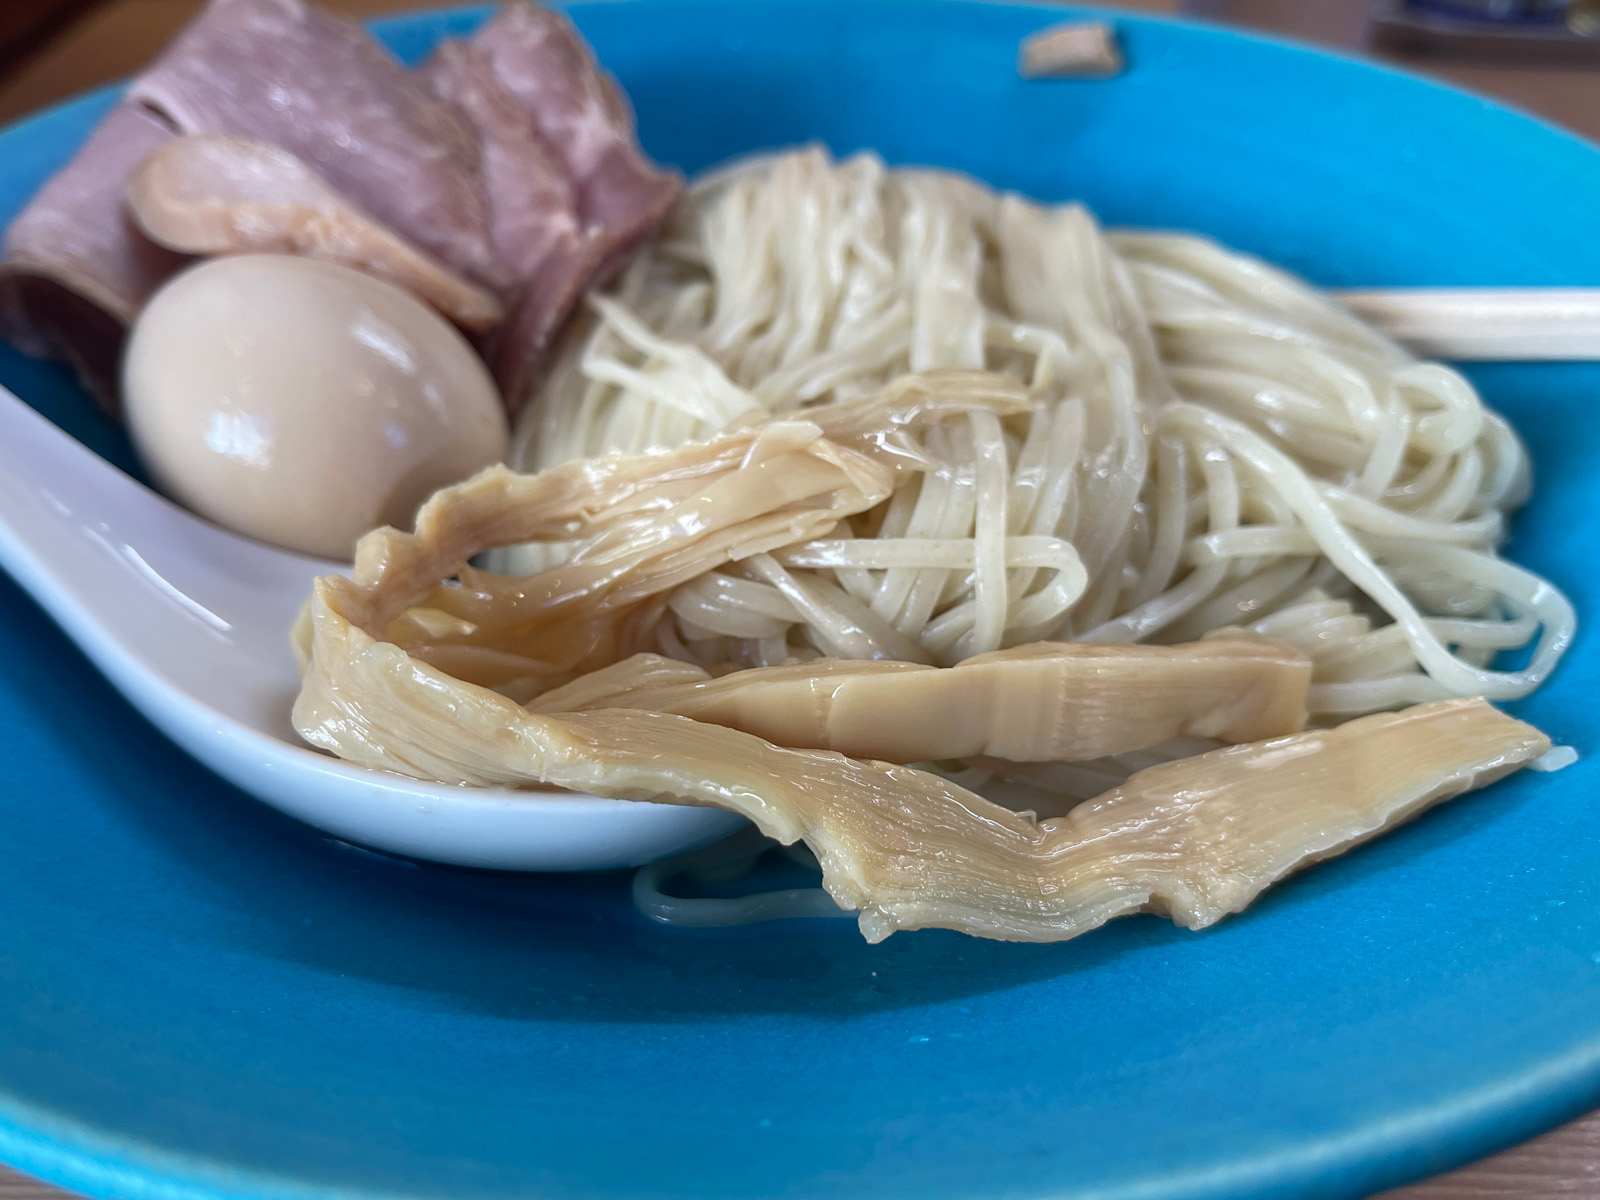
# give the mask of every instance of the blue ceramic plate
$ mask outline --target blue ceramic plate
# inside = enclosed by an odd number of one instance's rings
[[[622,876],[504,876],[396,862],[337,845],[234,793],[166,744],[100,680],[25,598],[0,585],[0,762],[7,800],[0,835],[0,1159],[100,1197],[761,1198],[1350,1197],[1436,1171],[1518,1140],[1600,1101],[1600,811],[1596,806],[1599,641],[1583,637],[1548,687],[1519,711],[1588,756],[1558,776],[1523,775],[1440,809],[1389,838],[1278,886],[1248,912],[1200,935],[1137,917],[1064,945],[1019,947],[924,931],[868,947],[847,922],[702,932],[662,930],[634,915]],[[1018,38],[1061,15],[1035,6],[898,0],[622,0],[572,8],[579,25],[633,96],[647,149],[691,172],[740,151],[807,140],[961,169],[1041,198],[1084,198],[1110,222],[1190,227],[1280,262],[1324,284],[1600,284],[1600,152],[1481,100],[1368,66],[1212,29],[1119,19],[1131,69],[1110,82],[1022,82],[1014,71]],[[1597,613],[1600,367],[1487,367],[1471,374],[1529,441],[1540,479],[1510,551]],[[0,136],[0,217],[8,217],[108,106],[102,95],[44,114]],[[117,457],[127,453],[57,369],[0,350],[0,380]],[[381,32],[407,58],[482,18],[482,11],[387,22]]]

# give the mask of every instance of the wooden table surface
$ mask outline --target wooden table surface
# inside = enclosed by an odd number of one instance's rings
[[[0,0],[0,123],[139,69],[201,5],[202,0]],[[1600,1111],[1537,1139],[1466,1168],[1382,1196],[1388,1200],[1600,1200],[1600,1115]],[[1454,58],[1393,59],[1402,65],[1505,100],[1600,142],[1600,68],[1542,66],[1527,62],[1505,65]],[[1350,48],[1362,47],[1365,5],[1357,0],[1124,0],[1120,7],[1147,11],[1180,12],[1287,34],[1306,40]],[[0,1200],[67,1200],[67,1194],[0,1166]],[[317,0],[326,8],[362,15],[438,6],[449,0]]]

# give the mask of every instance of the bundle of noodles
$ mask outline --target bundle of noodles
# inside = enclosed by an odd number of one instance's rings
[[[1520,698],[1545,679],[1574,633],[1573,610],[1556,588],[1498,556],[1506,513],[1527,494],[1527,460],[1513,433],[1453,370],[1415,360],[1294,279],[1193,237],[1103,234],[1080,206],[1043,207],[946,173],[887,169],[866,154],[836,165],[814,150],[751,162],[700,183],[657,242],[608,295],[594,298],[591,328],[574,342],[520,424],[517,464],[531,470],[606,453],[670,447],[773,416],[820,416],[911,372],[947,368],[999,372],[1026,389],[1026,411],[975,410],[965,419],[923,425],[908,440],[923,468],[825,534],[723,565],[677,586],[646,650],[705,667],[768,666],[814,657],[883,658],[942,665],[1040,640],[1178,643],[1236,623],[1311,654],[1315,670],[1308,706],[1317,721],[1450,697]],[[1093,781],[1127,775],[1127,762],[1053,772],[1045,782],[1081,796]],[[509,551],[496,562],[517,571],[559,559],[560,549]],[[1494,656],[1533,644],[1524,667],[1494,670]]]
[[[308,741],[358,763],[451,783],[554,785],[611,797],[718,805],[746,815],[764,835],[812,849],[829,895],[876,941],[901,928],[939,926],[1019,941],[1069,938],[1124,912],[1157,911],[1196,929],[1240,908],[1282,875],[1380,832],[1437,801],[1516,769],[1549,749],[1542,734],[1477,700],[1450,700],[1356,720],[1335,729],[1301,732],[1311,661],[1298,650],[1234,631],[1186,645],[1129,647],[1048,642],[970,657],[959,666],[823,659],[721,673],[638,651],[676,619],[668,599],[710,572],[817,541],[941,467],[924,453],[952,428],[1028,417],[1026,391],[991,374],[950,372],[901,379],[876,394],[656,453],[572,462],[526,477],[495,468],[428,501],[413,533],[379,529],[360,542],[353,577],[320,579],[296,635],[307,669],[293,721]],[[1122,754],[1196,735],[1240,743],[1148,769],[1058,819],[1014,812],[939,776],[882,760],[929,758],[942,747],[1014,765]],[[561,550],[525,577],[497,576],[467,565],[483,549],[528,541]]]

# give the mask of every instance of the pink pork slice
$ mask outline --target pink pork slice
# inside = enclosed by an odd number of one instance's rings
[[[489,216],[480,173],[478,140],[450,106],[443,104],[358,25],[312,8],[298,0],[214,0],[130,88],[130,97],[162,116],[180,133],[226,133],[276,144],[311,165],[331,186],[385,226],[471,280],[498,286],[507,282],[489,246]]]
[[[114,107],[71,161],[42,187],[6,231],[0,268],[0,335],[30,354],[68,359],[97,399],[110,410],[115,408],[117,368],[125,327],[157,287],[189,259],[151,242],[125,217],[122,201],[122,178],[147,154],[172,141],[171,128],[137,105],[125,101]]]
[[[349,203],[470,281],[489,287],[508,302],[510,316],[482,345],[513,411],[531,388],[552,339],[582,293],[621,265],[662,218],[681,190],[677,178],[648,164],[638,151],[627,105],[565,18],[523,2],[507,6],[468,43],[445,44],[421,77],[408,73],[357,25],[310,8],[300,0],[212,0],[106,119],[73,161],[45,186],[8,232],[0,275],[0,334],[29,352],[68,358],[108,409],[115,411],[117,361],[126,327],[153,291],[188,259],[154,244],[122,213],[123,181],[142,159],[180,134],[226,134],[271,144],[302,160]]]
[[[521,0],[513,0],[475,34],[471,42],[484,50],[501,84],[529,114],[548,143],[560,154],[574,183],[578,214],[585,226],[602,229],[608,245],[596,282],[601,281],[626,261],[670,209],[682,189],[678,178],[647,163],[637,145],[631,111],[618,88],[601,70],[571,23],[564,16]]]
[[[380,224],[327,185],[309,166],[280,146],[221,134],[194,134],[178,137],[145,157],[128,175],[124,185],[125,209],[148,238],[173,250],[199,255],[288,254],[336,262],[385,279],[411,292],[465,329],[482,333],[500,324],[505,312],[495,295],[465,279]]]
[[[417,73],[436,95],[454,106],[478,134],[483,180],[490,205],[490,241],[497,256],[520,283],[510,296],[510,316],[483,349],[513,415],[529,391],[539,361],[611,246],[603,229],[586,227],[578,215],[576,191],[563,159],[496,75],[487,53],[477,45],[453,39],[442,43]]]
[[[30,353],[67,359],[108,411],[117,412],[117,366],[127,326],[153,291],[190,259],[154,244],[123,213],[123,183],[136,164],[181,133],[228,133],[272,143],[308,162],[329,185],[390,229],[469,279],[500,290],[514,282],[492,252],[475,133],[357,25],[311,9],[299,0],[213,0],[115,107],[68,166],[47,182],[7,231],[0,269],[0,335]]]

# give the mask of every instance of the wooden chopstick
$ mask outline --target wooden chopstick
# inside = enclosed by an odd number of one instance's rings
[[[1457,360],[1519,361],[1600,360],[1600,288],[1494,288],[1472,289],[1415,288],[1333,290],[1330,295],[1355,315],[1424,357]]]

